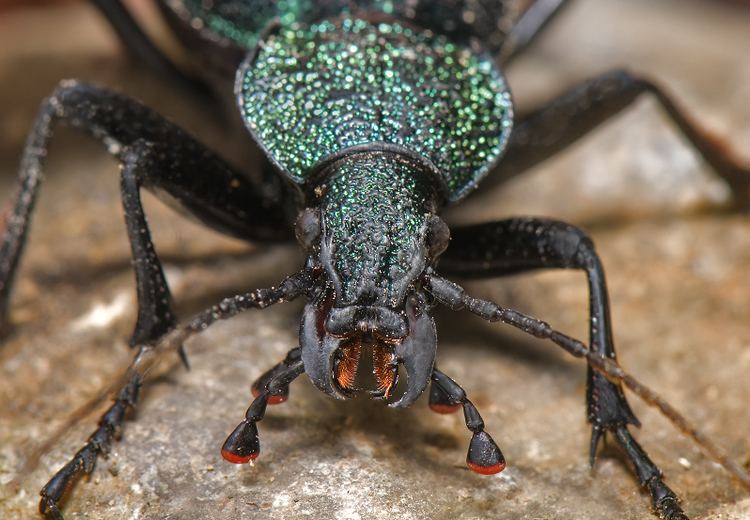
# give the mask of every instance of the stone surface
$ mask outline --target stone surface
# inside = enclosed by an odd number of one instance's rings
[[[437,416],[428,411],[424,398],[410,410],[394,411],[367,400],[332,402],[302,379],[293,385],[290,401],[272,409],[260,426],[262,453],[254,467],[227,465],[218,454],[223,440],[241,418],[250,399],[249,384],[296,343],[300,305],[288,304],[217,325],[187,345],[193,368],[189,373],[170,358],[144,388],[142,405],[108,458],[71,492],[64,509],[70,518],[599,518],[648,519],[648,501],[615,449],[606,450],[592,473],[587,464],[588,429],[584,415],[584,366],[551,347],[465,315],[438,314],[440,368],[464,385],[508,459],[508,470],[493,478],[474,475],[463,465],[469,437],[460,416]],[[622,364],[671,402],[743,463],[749,463],[750,341],[750,222],[742,215],[690,211],[722,199],[727,193],[648,99],[579,145],[499,190],[481,192],[450,212],[453,223],[517,214],[551,215],[583,225],[593,233],[609,276],[616,340]],[[126,342],[134,320],[132,278],[118,198],[115,164],[86,139],[62,130],[51,152],[46,183],[13,301],[12,328],[0,351],[0,518],[33,518],[38,491],[94,428],[96,413],[72,421],[75,413],[123,371],[130,357]],[[685,106],[750,159],[750,61],[747,57],[747,11],[682,0],[580,0],[554,25],[535,49],[508,71],[516,99],[526,108],[579,79],[619,64],[647,72],[673,90]],[[0,189],[8,196],[21,146],[39,101],[65,76],[95,80],[138,96],[239,160],[233,144],[245,138],[239,131],[230,136],[217,119],[128,59],[88,7],[75,4],[56,9],[7,11],[0,20]],[[276,282],[301,262],[293,247],[253,248],[204,231],[148,198],[147,209],[183,317],[231,293]],[[638,438],[662,468],[693,518],[738,519],[750,517],[750,496],[653,410],[630,398],[643,424]],[[543,317],[559,328],[585,339],[586,288],[582,274],[560,272],[468,284],[473,292]],[[19,469],[25,458],[50,437],[54,441],[36,466]]]

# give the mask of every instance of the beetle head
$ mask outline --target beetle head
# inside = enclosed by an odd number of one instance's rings
[[[319,206],[304,210],[297,221],[296,232],[298,239],[310,256],[310,261],[321,269],[318,290],[305,307],[300,336],[304,369],[315,385],[327,394],[337,398],[345,398],[357,389],[358,369],[364,354],[372,359],[373,387],[370,392],[374,397],[388,398],[397,381],[399,364],[403,364],[407,378],[407,391],[393,406],[408,406],[422,393],[431,377],[436,349],[436,333],[427,298],[420,285],[422,273],[447,246],[449,237],[447,226],[434,213],[435,195],[428,183],[420,184],[418,174],[399,160],[384,161],[382,157],[368,156],[340,165],[335,174],[330,177]]]

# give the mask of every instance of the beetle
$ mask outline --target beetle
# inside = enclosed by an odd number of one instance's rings
[[[250,230],[237,224],[248,200],[264,204],[236,172],[223,170],[217,159],[200,150],[195,158],[196,145],[189,138],[123,97],[87,85],[65,84],[51,97],[32,137],[40,140],[27,148],[24,172],[35,171],[38,151],[45,148],[49,118],[61,118],[86,127],[86,117],[95,120],[87,129],[99,137],[123,160],[123,196],[138,277],[139,313],[133,345],[151,345],[174,327],[166,283],[149,240],[137,196],[137,187],[153,185],[172,194],[204,221],[245,238],[270,239],[283,229],[275,224],[296,220],[297,238],[310,255],[307,268],[275,290],[256,292],[232,303],[240,305],[260,305],[305,293],[310,301],[304,313],[300,351],[296,351],[254,384],[258,397],[224,447],[225,458],[240,463],[257,455],[255,423],[262,418],[266,403],[285,400],[289,379],[304,370],[316,386],[331,396],[344,397],[351,391],[361,350],[371,350],[376,376],[375,396],[387,397],[396,382],[395,360],[406,366],[408,390],[395,405],[408,405],[431,383],[431,407],[446,410],[462,405],[473,437],[468,462],[482,473],[502,469],[500,450],[483,430],[477,411],[453,381],[433,368],[436,338],[429,310],[435,301],[455,308],[466,306],[487,318],[506,320],[543,336],[552,334],[543,324],[472,298],[433,271],[437,258],[447,246],[448,231],[435,212],[445,202],[462,198],[485,172],[463,171],[443,155],[426,161],[401,145],[390,142],[347,144],[343,152],[315,149],[324,155],[320,165],[294,165],[309,152],[301,143],[291,154],[277,138],[307,125],[295,119],[296,127],[276,127],[295,105],[284,104],[283,91],[269,95],[263,73],[252,67],[276,62],[290,46],[298,56],[304,54],[296,35],[284,32],[283,23],[257,53],[270,52],[267,57],[250,55],[242,67],[238,88],[250,129],[272,160],[296,184],[275,186],[298,205],[291,216],[271,203],[250,216],[265,223]],[[452,245],[441,259],[440,272],[472,276],[493,275],[543,267],[585,268],[592,292],[592,314],[603,327],[592,327],[592,343],[613,356],[603,275],[590,242],[579,230],[561,223],[529,219],[516,219],[495,225],[454,229]],[[543,122],[550,110],[569,109],[574,120],[580,98],[591,99],[592,93],[653,91],[671,110],[676,110],[656,86],[620,73],[593,80],[556,104],[522,121],[513,135],[509,133],[510,105],[502,77],[485,61],[468,62],[474,80],[485,72],[483,88],[500,95],[491,101],[498,126],[491,129],[501,147],[509,140],[507,156],[499,166],[517,172],[535,161],[524,153],[534,147],[532,127]],[[610,428],[643,472],[640,476],[652,491],[655,506],[663,516],[679,516],[679,506],[644,453],[640,452],[624,425],[635,421],[617,385],[590,371],[588,396],[590,418],[594,423],[592,458],[601,432]],[[89,445],[45,487],[43,509],[53,515],[65,484],[90,465],[97,452],[110,442],[126,408],[134,404],[139,378],[131,379]],[[320,46],[336,46],[341,35],[365,34],[378,42],[398,26],[394,42],[404,39],[427,55],[412,52],[409,61],[424,57],[439,62],[449,44],[432,34],[426,41],[410,28],[362,18],[361,27],[311,25],[320,35]],[[697,128],[684,119],[681,126],[713,165],[742,194],[741,170],[724,159]],[[204,186],[197,177],[143,178],[138,176],[186,160],[196,161],[208,158],[211,164],[200,162],[201,168],[217,167],[212,186]],[[28,218],[21,208],[11,222],[5,244],[5,282],[10,280]],[[391,202],[403,197],[416,212],[384,213],[357,221],[386,187],[396,190],[385,197]],[[107,126],[137,119],[156,132],[113,137]],[[362,111],[349,135],[336,135],[333,143],[356,137],[372,106],[348,107]],[[173,23],[187,32],[186,38],[205,35],[192,33],[176,10]],[[604,119],[621,106],[605,104],[594,107]],[[158,146],[161,137],[182,154],[174,158]],[[597,402],[615,400],[614,408],[596,412]],[[112,107],[131,113],[108,121]],[[295,77],[298,71],[271,70],[272,74]],[[388,237],[407,228],[413,236]],[[376,52],[378,59],[388,55],[384,46]],[[276,113],[252,113],[261,106]],[[421,154],[436,149],[422,143]],[[456,61],[474,55],[448,55]],[[353,110],[331,119],[330,126]],[[500,149],[484,152],[499,158]],[[220,205],[206,198],[222,197]],[[388,230],[367,223],[388,224]],[[409,184],[420,176],[430,180]],[[201,49],[214,49],[204,40]],[[472,135],[486,142],[488,135]],[[344,43],[355,46],[358,37]],[[249,74],[255,82],[243,84]],[[384,236],[385,243],[371,245]],[[551,152],[543,149],[537,159]],[[349,204],[357,211],[343,211]]]

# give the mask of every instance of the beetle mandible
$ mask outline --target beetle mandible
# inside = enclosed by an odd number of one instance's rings
[[[591,294],[591,348],[614,358],[603,273],[592,244],[580,230],[562,223],[538,219],[514,219],[492,224],[452,229],[453,242],[446,252],[450,232],[437,214],[445,204],[461,199],[492,169],[490,181],[523,171],[615,113],[642,92],[652,92],[674,114],[682,129],[742,200],[746,172],[728,160],[706,135],[682,116],[665,94],[649,81],[623,73],[611,73],[588,82],[510,127],[512,106],[503,77],[491,55],[506,59],[525,44],[524,33],[503,34],[486,21],[507,17],[509,2],[469,3],[459,19],[450,1],[411,11],[410,3],[290,2],[285,12],[272,11],[279,6],[252,5],[251,16],[238,18],[234,27],[244,29],[241,40],[217,33],[233,2],[214,2],[216,11],[201,12],[197,3],[177,2],[164,7],[180,34],[233,68],[240,54],[246,55],[237,75],[237,97],[251,133],[289,184],[278,184],[279,196],[262,198],[246,179],[179,130],[137,103],[97,87],[76,83],[63,84],[44,107],[22,163],[24,187],[3,245],[4,288],[6,296],[24,238],[52,122],[58,119],[80,127],[106,142],[123,163],[123,197],[138,281],[139,310],[133,346],[154,345],[175,326],[167,285],[149,238],[138,196],[140,186],[165,191],[205,223],[248,240],[274,239],[294,222],[297,238],[309,255],[306,268],[275,289],[250,293],[217,309],[221,314],[305,295],[307,299],[300,336],[300,347],[253,385],[258,396],[222,450],[228,460],[244,463],[258,454],[256,424],[263,416],[266,404],[285,400],[290,380],[304,371],[323,392],[339,398],[352,393],[360,356],[371,355],[375,377],[374,397],[389,397],[396,383],[398,363],[405,367],[408,390],[391,405],[408,406],[430,384],[431,407],[445,411],[462,406],[472,438],[467,463],[478,472],[496,472],[505,462],[473,405],[454,382],[434,368],[436,337],[430,309],[437,303],[470,310],[492,320],[501,320],[570,346],[570,341],[537,321],[467,296],[459,287],[435,274],[435,264],[442,253],[438,271],[446,275],[491,276],[547,267],[577,268],[587,272]],[[665,486],[657,470],[628,433],[627,424],[637,424],[618,385],[591,371],[587,393],[589,417],[593,424],[592,459],[601,434],[611,431],[640,469],[639,477],[651,492],[655,508],[663,517],[681,515],[675,495]],[[66,483],[88,468],[136,399],[140,373],[126,385],[90,443],[44,488],[43,510],[54,515]],[[540,1],[515,27],[542,26],[548,14]],[[543,136],[551,113],[568,119],[565,136]],[[122,13],[109,13],[115,25],[123,23]],[[126,127],[130,122],[141,123],[137,132]],[[176,72],[177,81],[191,82]]]

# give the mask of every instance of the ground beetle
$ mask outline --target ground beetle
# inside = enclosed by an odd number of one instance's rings
[[[221,451],[227,462],[246,463],[259,456],[258,424],[269,405],[287,400],[290,383],[304,372],[323,393],[344,400],[361,387],[360,360],[365,355],[372,370],[368,392],[395,407],[408,407],[429,387],[429,407],[442,414],[462,409],[471,437],[466,464],[481,475],[502,472],[506,461],[474,405],[456,382],[435,367],[436,331],[431,312],[436,305],[467,310],[487,320],[504,322],[537,337],[548,339],[589,363],[586,396],[591,432],[590,457],[592,464],[603,436],[610,433],[633,464],[638,480],[649,490],[653,507],[661,518],[687,518],[661,473],[627,429],[639,423],[623,395],[623,384],[662,409],[667,406],[623,372],[616,364],[604,272],[591,240],[579,228],[549,219],[519,218],[449,229],[438,215],[442,208],[463,198],[481,181],[497,184],[529,168],[569,145],[646,93],[654,95],[698,151],[731,188],[737,207],[747,207],[749,173],[707,133],[690,120],[656,84],[620,70],[588,80],[513,123],[513,105],[500,67],[518,54],[568,1],[538,0],[523,9],[521,1],[249,0],[162,0],[159,4],[170,25],[188,48],[210,61],[220,73],[235,74],[237,102],[249,132],[266,157],[268,174],[261,189],[173,124],[134,100],[96,86],[65,81],[43,104],[25,148],[20,168],[20,186],[0,246],[0,312],[5,317],[13,277],[22,252],[53,126],[59,121],[86,131],[121,162],[121,191],[137,284],[138,318],[130,343],[139,351],[114,401],[83,448],[42,488],[41,513],[61,519],[59,504],[68,485],[93,468],[97,456],[108,449],[127,412],[137,401],[142,379],[160,352],[175,348],[187,363],[181,343],[218,319],[300,297],[306,298],[297,347],[253,384],[255,399]],[[308,256],[303,268],[277,286],[232,297],[178,326],[167,283],[150,237],[139,195],[140,187],[156,191],[213,229],[250,241],[274,241],[294,235]],[[581,269],[588,275],[591,341],[588,346],[527,315],[473,297],[444,276],[491,277],[544,268]],[[206,84],[183,73],[151,43],[118,0],[94,0],[128,47],[148,64],[199,96],[213,96]],[[400,365],[404,369],[407,389],[394,396]]]

